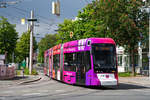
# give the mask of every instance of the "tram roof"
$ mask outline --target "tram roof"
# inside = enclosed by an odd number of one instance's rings
[[[114,40],[110,38],[87,38],[85,39],[77,40],[64,43],[64,48],[77,46],[86,45],[88,41],[91,41],[91,44],[98,43],[106,43],[115,44]],[[79,41],[84,41],[81,43],[79,43]]]

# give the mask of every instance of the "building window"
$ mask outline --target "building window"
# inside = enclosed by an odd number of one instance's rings
[[[122,58],[123,56],[122,55],[118,55],[118,66],[122,66]]]

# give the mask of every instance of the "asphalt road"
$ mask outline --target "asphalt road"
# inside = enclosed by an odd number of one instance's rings
[[[91,99],[96,100],[150,100],[150,87],[134,85],[125,83],[120,83],[119,86],[115,87],[92,87],[74,86],[70,85],[53,80],[50,80],[50,79],[46,77],[41,77],[43,78],[39,81],[25,84],[15,85],[10,85],[7,87],[1,87],[0,90],[0,100],[93,100]]]

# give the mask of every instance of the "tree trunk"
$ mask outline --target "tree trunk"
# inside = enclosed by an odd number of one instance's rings
[[[130,55],[131,53],[131,62],[132,72],[132,76],[135,76],[136,75],[135,70],[135,58],[134,49],[132,49]]]

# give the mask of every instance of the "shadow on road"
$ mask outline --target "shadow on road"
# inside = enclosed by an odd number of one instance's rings
[[[64,82],[55,80],[56,81],[60,83],[73,86],[78,87],[88,88],[91,89],[104,90],[123,90],[136,89],[150,89],[150,87],[143,86],[141,85],[137,85],[133,83],[132,84],[126,83],[119,83],[119,85],[117,86],[91,86],[77,85],[73,85],[65,83]]]
[[[112,88],[119,90],[123,90],[134,89],[150,89],[150,87],[143,86],[134,84],[120,83],[118,84],[120,85]]]
[[[98,87],[92,86],[87,87],[83,86],[86,88],[94,89],[101,90],[123,90],[136,89],[150,89],[150,87],[143,86],[139,85],[131,84],[123,83],[119,83],[119,85],[117,86],[102,86]]]
[[[14,80],[18,80],[27,79],[29,77],[27,76],[17,76],[11,79],[6,79],[0,81],[7,81],[5,80],[9,81],[10,80],[10,81]]]

